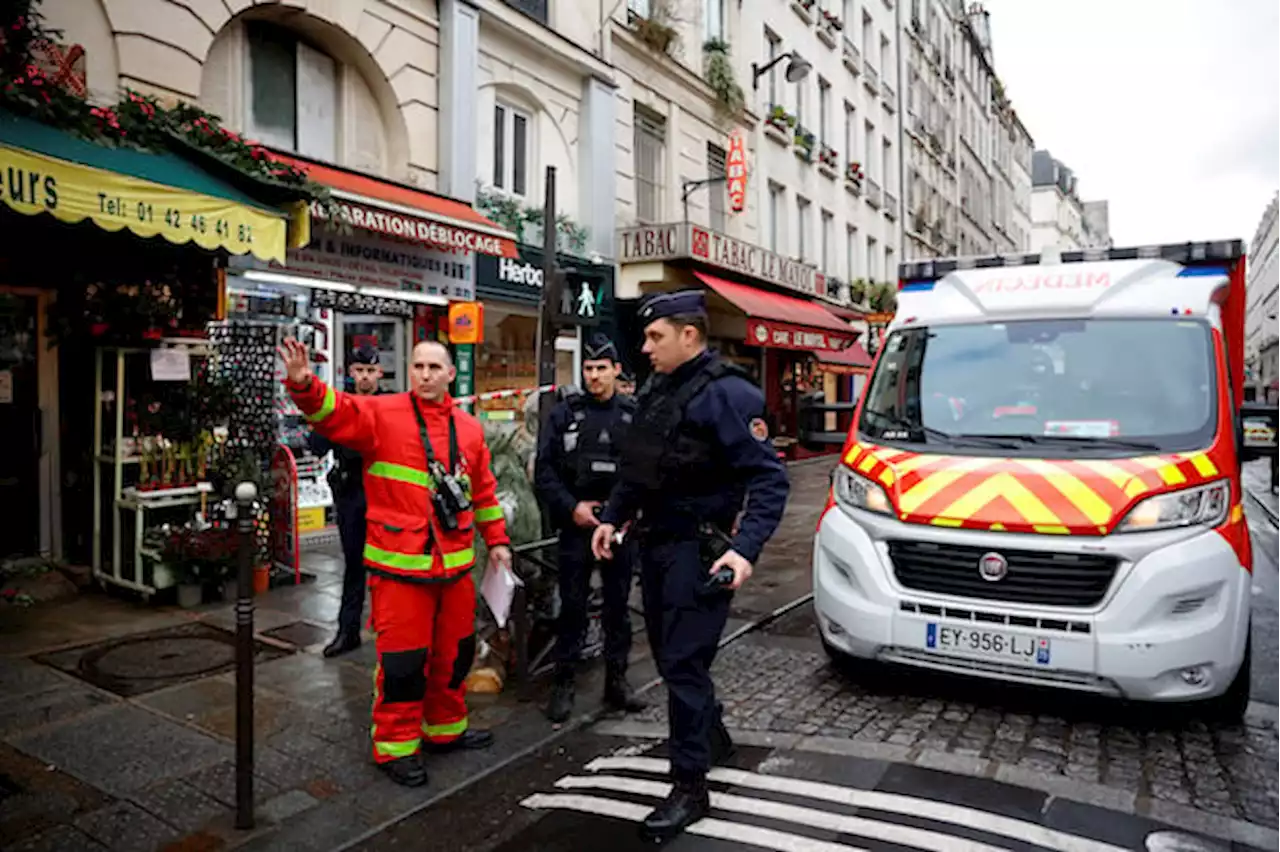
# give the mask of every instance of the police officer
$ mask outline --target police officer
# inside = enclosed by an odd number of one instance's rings
[[[635,398],[615,392],[620,369],[616,347],[606,336],[596,335],[584,346],[582,372],[587,393],[571,387],[550,414],[547,428],[540,434],[535,470],[535,488],[559,532],[558,559],[561,606],[555,649],[555,683],[545,715],[554,723],[564,722],[570,715],[574,701],[575,667],[581,653],[587,626],[587,606],[592,572],[596,562],[590,548],[591,531],[599,525],[598,514],[617,480],[620,449],[636,409]],[[625,678],[631,642],[631,623],[628,609],[632,564],[628,559],[600,563],[604,599],[602,616],[606,667],[605,704],[616,711],[637,712],[646,706],[634,694]]]
[[[308,448],[319,457],[333,449],[336,463],[328,478],[334,502],[345,565],[337,635],[323,650],[324,657],[331,658],[358,648],[361,644],[361,618],[364,604],[366,580],[363,555],[366,525],[366,503],[362,478],[362,460],[359,453],[335,444],[314,431],[308,435]],[[354,350],[349,359],[348,373],[355,393],[361,395],[377,395],[383,374],[377,348],[366,345]]]
[[[618,394],[634,396],[636,389],[636,383],[634,373],[624,369],[620,374],[616,385]]]
[[[728,614],[732,593],[749,578],[762,549],[780,522],[789,490],[788,477],[768,439],[763,395],[738,367],[717,357],[706,345],[707,315],[702,291],[685,291],[651,297],[639,309],[645,340],[642,351],[649,357],[655,374],[639,395],[637,413],[623,453],[621,476],[593,533],[592,548],[597,558],[609,558],[617,548],[617,526],[634,521],[628,540],[637,539],[646,626],[657,665],[669,691],[669,745],[673,786],[670,795],[644,820],[643,833],[650,839],[669,838],[710,811],[706,776],[710,766],[726,757],[732,748],[714,693],[710,670]]]

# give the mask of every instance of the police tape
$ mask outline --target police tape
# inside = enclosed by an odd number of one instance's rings
[[[507,389],[460,397],[455,397],[455,402],[470,402],[478,400],[482,401],[496,399],[524,396],[530,394],[554,391],[557,387],[554,383],[545,386],[516,389]]]

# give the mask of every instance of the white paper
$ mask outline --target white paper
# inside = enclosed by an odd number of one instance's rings
[[[177,347],[175,348],[153,349],[150,353],[150,361],[152,381],[178,381],[189,382],[191,377],[189,355],[185,348]]]
[[[481,590],[484,599],[494,616],[497,624],[500,629],[506,626],[514,596],[515,588],[523,584],[512,570],[500,567],[496,568],[490,567],[486,569]]]
[[[13,375],[11,370],[0,370],[0,404],[13,404]]]

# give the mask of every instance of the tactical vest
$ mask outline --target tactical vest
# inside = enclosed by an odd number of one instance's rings
[[[629,432],[636,410],[635,398],[623,395],[618,397],[619,415],[614,423],[602,423],[599,428],[588,428],[588,401],[586,395],[574,388],[563,395],[571,414],[571,419],[562,436],[562,451],[560,455],[561,475],[575,497],[580,500],[606,500],[618,478],[621,450],[624,438]]]
[[[714,436],[703,434],[685,417],[685,409],[689,402],[714,380],[735,375],[749,380],[749,374],[737,365],[717,358],[710,361],[684,383],[673,391],[665,387],[666,382],[648,382],[640,394],[638,410],[622,456],[622,478],[648,491],[667,489],[684,495],[718,489],[713,448]]]

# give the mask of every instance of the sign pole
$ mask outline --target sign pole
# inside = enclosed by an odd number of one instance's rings
[[[538,370],[537,375],[538,387],[544,388],[555,383],[556,375],[556,355],[555,346],[557,331],[555,316],[561,293],[557,260],[556,199],[556,170],[554,166],[547,166],[545,177],[543,283],[540,296],[537,335]],[[545,428],[554,397],[552,391],[542,391],[539,395],[539,433]]]

